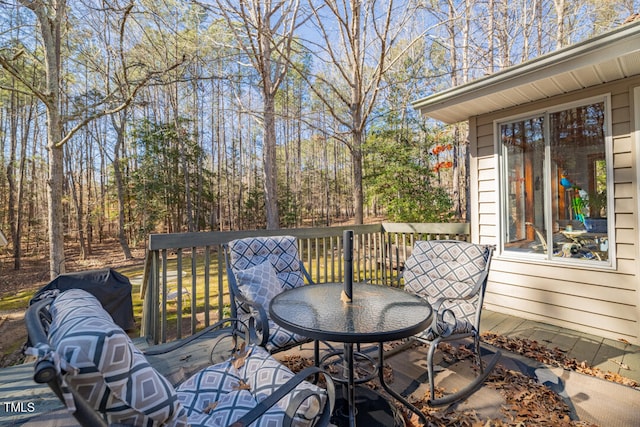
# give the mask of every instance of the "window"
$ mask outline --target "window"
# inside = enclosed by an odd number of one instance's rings
[[[606,112],[607,103],[603,100],[548,112],[498,124],[501,160],[502,200],[502,247],[505,254],[509,254],[553,261],[565,261],[608,264],[609,254],[607,179],[609,167],[607,163]]]

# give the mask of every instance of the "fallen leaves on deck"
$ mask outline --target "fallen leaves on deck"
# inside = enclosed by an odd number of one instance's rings
[[[636,387],[640,386],[638,382],[609,371],[606,372],[596,367],[593,367],[584,361],[580,362],[576,359],[567,357],[566,352],[556,347],[551,349],[533,340],[522,338],[512,337],[508,337],[490,332],[486,332],[481,335],[483,341],[492,345],[524,356],[548,365],[555,366],[604,379],[624,385],[632,387]],[[624,363],[611,359],[611,361],[619,365],[623,369],[630,369]]]
[[[415,399],[411,402],[422,411],[433,426],[458,426],[481,427],[527,426],[531,425],[542,426],[558,426],[562,427],[577,426],[594,426],[593,424],[580,421],[571,421],[570,416],[570,408],[555,392],[531,378],[520,372],[507,369],[498,363],[483,386],[497,390],[504,398],[505,402],[501,410],[503,417],[499,419],[483,419],[475,410],[465,410],[442,408],[435,408],[428,406],[429,392],[421,399]],[[445,360],[459,360],[473,358],[473,353],[463,345],[455,347],[447,343],[439,345],[439,350],[443,351]],[[421,426],[418,418],[415,414],[405,412],[407,427]],[[435,393],[437,398],[445,395],[443,390],[436,388]]]
[[[410,401],[424,413],[430,426],[493,427],[555,426],[562,427],[597,427],[593,424],[570,419],[570,408],[555,392],[520,372],[507,369],[498,364],[486,381],[484,386],[496,389],[504,398],[504,404],[501,409],[502,417],[497,419],[482,418],[475,410],[467,410],[431,407],[426,404],[430,397],[428,392],[420,398],[410,396]],[[536,342],[518,342],[504,341],[505,349],[512,351],[518,347],[526,356],[545,363],[559,366],[557,359],[565,354],[560,350],[550,350]],[[473,358],[473,353],[463,345],[454,346],[444,342],[439,348],[447,362]],[[297,372],[314,363],[311,359],[296,355],[284,357],[283,363],[293,371]],[[422,426],[416,414],[409,411],[401,404],[395,404],[404,416],[407,427]],[[385,365],[384,375],[389,384],[393,381],[392,370]],[[379,388],[377,381],[371,381],[368,385],[373,388]],[[436,397],[440,397],[444,394],[443,390],[436,388]],[[503,341],[503,337],[495,336],[489,338],[493,341]]]

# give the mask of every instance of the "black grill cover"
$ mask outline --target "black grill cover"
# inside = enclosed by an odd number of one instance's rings
[[[128,278],[109,267],[108,269],[94,270],[64,274],[60,275],[37,292],[31,300],[30,304],[44,297],[52,291],[57,289],[62,292],[71,289],[82,289],[94,295],[101,303],[104,308],[112,317],[115,323],[125,330],[130,330],[135,328],[132,299],[132,287]]]

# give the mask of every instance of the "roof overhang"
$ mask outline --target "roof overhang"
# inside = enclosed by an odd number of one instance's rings
[[[449,124],[464,121],[471,117],[512,107],[640,74],[640,22],[634,22],[607,33],[542,56],[468,83],[427,97],[411,104],[422,114]]]

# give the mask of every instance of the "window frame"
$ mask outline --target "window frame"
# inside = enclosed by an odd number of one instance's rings
[[[497,227],[498,257],[508,259],[541,263],[547,265],[580,267],[588,269],[610,270],[616,268],[614,181],[611,93],[605,94],[584,98],[569,102],[553,105],[551,107],[532,110],[520,114],[502,117],[493,121],[494,141],[497,157],[497,212],[498,216]],[[505,249],[506,243],[509,216],[508,211],[509,205],[507,156],[501,138],[501,126],[541,117],[543,122],[544,150],[544,161],[543,165],[544,181],[543,195],[544,199],[544,216],[545,224],[553,224],[552,191],[552,177],[550,116],[554,113],[600,102],[604,104],[604,125],[603,123],[606,168],[607,208],[607,238],[609,243],[608,254],[608,259],[604,261],[592,260],[587,261],[575,258],[554,257],[550,250],[545,253],[510,251]],[[547,226],[546,235],[547,241],[551,241],[553,232],[553,226]]]

